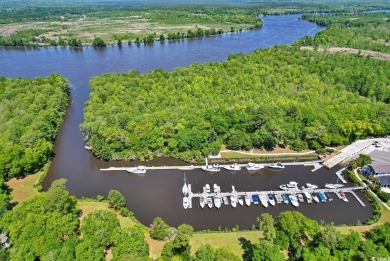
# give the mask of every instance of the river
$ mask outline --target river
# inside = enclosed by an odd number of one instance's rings
[[[88,47],[77,49],[59,47],[37,48],[0,48],[0,75],[8,77],[27,77],[46,76],[54,72],[60,73],[69,79],[71,86],[71,102],[55,144],[55,155],[43,185],[46,190],[54,179],[63,178],[68,180],[67,187],[70,193],[78,197],[96,197],[96,195],[107,195],[109,190],[116,189],[122,192],[126,199],[128,208],[135,213],[136,218],[146,225],[150,224],[155,216],[162,217],[169,225],[177,226],[183,223],[192,224],[196,230],[223,228],[237,226],[248,229],[256,222],[256,217],[265,211],[275,215],[284,210],[292,209],[292,206],[278,206],[265,209],[258,206],[232,208],[223,206],[220,210],[196,208],[197,202],[193,201],[194,209],[184,210],[182,206],[181,190],[183,179],[183,171],[150,171],[143,177],[131,175],[125,172],[100,172],[99,168],[111,166],[135,165],[137,162],[104,162],[96,159],[85,149],[82,135],[78,127],[83,122],[83,110],[90,93],[89,81],[91,77],[109,72],[125,72],[131,70],[137,70],[143,73],[158,68],[169,71],[176,67],[187,66],[194,62],[200,63],[225,60],[230,53],[249,53],[259,48],[265,48],[279,44],[288,44],[305,35],[313,35],[324,28],[308,22],[298,20],[299,15],[263,16],[263,26],[260,30],[248,31],[201,39],[192,39],[161,43],[157,42],[151,45],[114,45],[99,49]],[[294,180],[301,183],[309,182],[319,185],[335,181],[334,171],[322,169],[314,173],[310,172],[310,168],[302,167],[288,167],[282,171],[276,172],[269,169],[263,170],[255,175],[251,175],[245,171],[233,174],[223,170],[219,175],[212,175],[196,171],[186,171],[187,180],[193,185],[193,191],[199,191],[205,183],[217,183],[221,185],[223,190],[228,190],[232,184],[239,190],[277,189],[279,185]],[[297,209],[309,217],[339,224],[351,224],[359,220],[363,221],[371,216],[372,210],[371,206],[361,207],[357,201],[350,196],[350,204],[337,199],[332,203],[313,205],[304,204]],[[161,158],[148,163],[150,165],[163,165],[182,164],[179,160]]]

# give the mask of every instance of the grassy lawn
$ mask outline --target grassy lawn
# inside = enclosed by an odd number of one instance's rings
[[[259,231],[244,231],[240,232],[229,232],[223,233],[225,232],[213,233],[197,233],[192,237],[191,242],[191,255],[194,255],[198,248],[203,244],[207,244],[207,243],[211,245],[215,248],[219,248],[226,247],[231,252],[240,257],[242,257],[243,251],[240,244],[239,238],[245,238],[253,243],[257,241],[261,237],[262,233]]]
[[[12,198],[12,202],[17,202],[21,203],[22,202],[30,199],[39,193],[35,188],[34,185],[39,179],[40,175],[41,177],[42,172],[37,172],[37,173],[30,175],[29,175],[22,179],[13,178],[7,182],[7,186],[9,186],[12,190],[11,194]]]
[[[80,200],[79,198],[77,207],[80,208],[82,212],[80,219],[81,220],[86,216],[93,211],[98,210],[104,210],[112,212],[116,214],[120,222],[121,227],[129,227],[134,225],[139,224],[137,221],[131,218],[121,216],[120,214],[114,211],[108,207],[108,203],[106,202],[99,202],[84,200]]]
[[[145,233],[145,240],[148,242],[149,246],[149,257],[156,259],[159,257],[160,257],[164,244],[169,241],[161,241],[155,240],[151,238],[150,237],[149,232]]]

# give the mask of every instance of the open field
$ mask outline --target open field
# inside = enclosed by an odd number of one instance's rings
[[[11,202],[16,202],[20,203],[22,202],[30,199],[39,193],[35,188],[34,185],[39,179],[42,173],[43,172],[38,172],[32,175],[29,175],[22,179],[13,178],[8,181],[7,184],[12,190],[11,194],[12,200]]]
[[[90,45],[95,37],[100,37],[107,43],[112,43],[116,42],[116,37],[122,38],[125,43],[129,40],[133,41],[138,37],[142,38],[154,33],[156,40],[160,34],[167,36],[168,33],[186,33],[190,30],[195,31],[199,28],[204,30],[214,28],[229,32],[232,26],[235,30],[248,28],[252,25],[247,24],[219,23],[197,24],[193,23],[185,24],[178,24],[174,25],[148,21],[148,20],[141,17],[131,18],[127,17],[107,18],[94,18],[84,17],[74,21],[60,21],[38,22],[19,23],[0,25],[0,36],[5,36],[7,37],[16,32],[29,29],[41,29],[48,32],[38,36],[44,36],[49,39],[58,41],[60,37],[64,39],[73,38],[78,38],[86,45]]]
[[[191,240],[191,255],[194,255],[198,248],[203,244],[209,244],[216,248],[223,248],[225,247],[229,249],[229,251],[240,257],[241,257],[243,253],[243,249],[241,247],[239,238],[243,238],[252,242],[253,243],[257,241],[262,236],[262,232],[258,231],[240,231],[238,232],[229,232],[207,233],[198,233],[194,234]]]
[[[138,224],[138,222],[131,218],[121,216],[120,214],[114,211],[108,207],[108,203],[106,202],[100,202],[84,200],[79,199],[78,202],[78,208],[80,208],[82,212],[80,219],[81,220],[90,213],[96,210],[103,210],[112,212],[116,214],[118,219],[119,219],[121,227],[129,227]]]
[[[368,56],[381,60],[390,61],[390,54],[386,53],[384,53],[368,50],[363,50],[351,48],[343,47],[331,47],[327,48],[325,47],[321,47],[317,49],[320,52],[339,52],[351,54],[358,54],[366,56]],[[310,46],[302,46],[301,49],[304,50],[310,50],[314,51],[314,48]]]

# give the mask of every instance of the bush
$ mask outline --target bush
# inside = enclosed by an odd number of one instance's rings
[[[109,207],[118,210],[125,207],[126,205],[125,199],[121,193],[119,191],[115,190],[110,190],[108,195]]]
[[[127,207],[124,207],[120,209],[120,215],[124,217],[133,217],[134,215],[134,213],[126,208]]]
[[[98,195],[97,194],[96,199],[98,202],[102,202],[104,200],[104,196],[100,195]]]
[[[103,39],[98,37],[94,39],[92,43],[92,46],[95,47],[102,47],[106,46],[106,44],[103,40]]]

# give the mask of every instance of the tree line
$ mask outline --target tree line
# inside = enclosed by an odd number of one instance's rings
[[[57,74],[53,74],[45,78],[24,79],[18,78],[15,79],[0,77],[0,106],[1,110],[0,117],[0,178],[7,180],[13,177],[20,177],[30,173],[36,172],[51,158],[53,150],[53,144],[66,110],[69,98],[69,83],[65,78]]]
[[[325,30],[318,33],[314,36],[307,36],[297,41],[296,45],[308,45],[317,47],[321,46],[326,47],[349,47],[359,49],[390,53],[390,19],[388,14],[384,13],[371,13],[367,14],[353,14],[319,15],[311,15],[307,14],[302,16],[302,19],[317,23],[319,25],[329,27]]]
[[[353,55],[300,51],[297,47],[279,46],[264,50],[258,50],[248,55],[231,54],[228,61],[199,64],[195,63],[188,67],[175,69],[169,73],[160,69],[142,75],[136,71],[106,74],[91,79],[91,95],[85,109],[85,120],[81,127],[86,140],[95,156],[107,160],[150,159],[158,155],[172,156],[187,160],[202,160],[204,156],[219,152],[222,144],[232,149],[245,149],[258,148],[271,149],[280,143],[299,151],[306,148],[317,149],[325,146],[347,144],[355,140],[369,136],[380,136],[390,133],[389,114],[390,91],[388,87],[390,66],[389,62]]]

